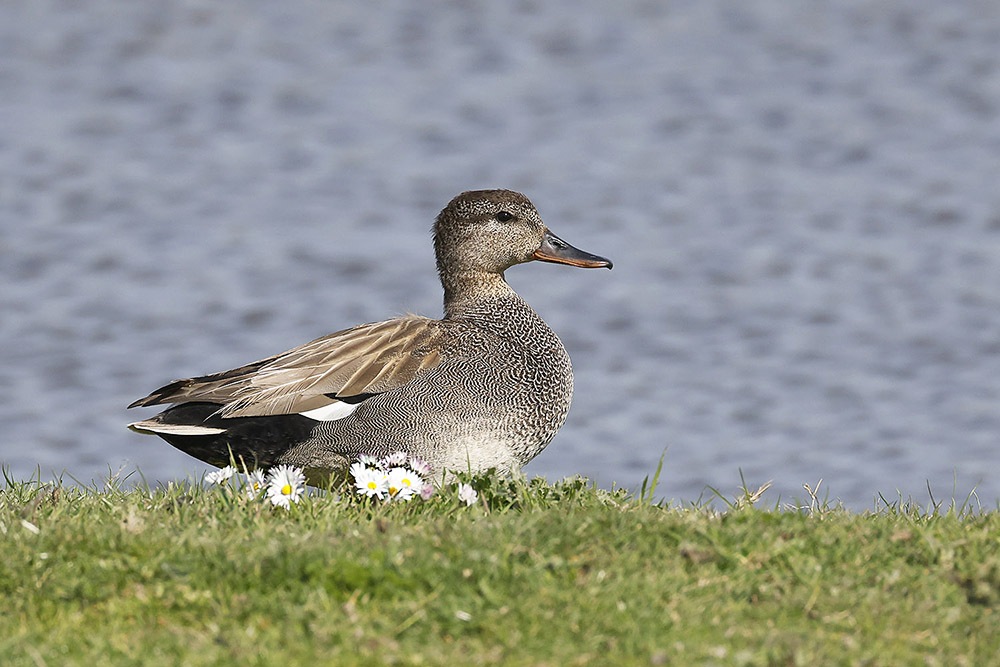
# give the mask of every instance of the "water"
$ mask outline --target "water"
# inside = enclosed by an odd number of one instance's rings
[[[770,500],[804,498],[803,483],[816,484],[854,509],[871,507],[875,497],[962,498],[976,485],[984,506],[995,507],[1000,497],[1000,73],[1000,6],[992,2],[819,3],[745,2],[516,3],[512,9],[489,3],[198,3],[45,2],[17,0],[0,5],[0,455],[15,477],[66,472],[83,481],[137,466],[150,482],[198,474],[205,468],[157,439],[129,433],[123,425],[152,412],[125,412],[125,404],[174,378],[231,368],[349,325],[407,312],[441,313],[428,231],[433,217],[454,194],[470,188],[509,187],[529,194],[552,229],[572,244],[615,260],[613,273],[537,264],[512,268],[507,278],[561,335],[575,362],[577,391],[567,426],[526,471],[554,478],[579,473],[609,485],[637,486],[666,451],[660,491],[671,499],[694,500],[711,486],[731,495],[743,474],[750,486],[774,479]]]

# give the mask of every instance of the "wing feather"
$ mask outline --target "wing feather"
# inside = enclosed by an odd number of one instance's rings
[[[440,363],[443,322],[416,316],[407,316],[383,322],[362,325],[325,336],[283,353],[233,370],[206,376],[176,381],[137,401],[132,406],[193,401],[208,401],[222,404],[218,414],[224,417],[241,417],[296,413],[322,406],[336,399],[330,396],[346,397],[384,392],[412,381],[418,372],[434,367]]]

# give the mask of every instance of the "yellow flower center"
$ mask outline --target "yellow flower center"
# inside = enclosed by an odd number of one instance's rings
[[[411,480],[410,481],[407,477],[400,481],[402,482],[403,486],[409,487],[412,485]]]
[[[285,484],[281,489],[281,493],[284,495],[290,495],[292,491],[292,489],[291,485],[287,484]]]
[[[377,488],[377,484],[373,481],[369,481],[367,485],[369,489],[373,490]]]
[[[399,490],[398,488],[390,486],[389,491],[390,495],[396,495],[396,494]]]

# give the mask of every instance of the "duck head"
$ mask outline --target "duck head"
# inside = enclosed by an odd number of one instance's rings
[[[586,268],[612,268],[612,262],[608,259],[579,250],[561,239],[549,230],[528,198],[517,192],[499,189],[464,192],[456,197],[441,211],[434,224],[434,239],[438,270],[443,282],[447,283],[447,277],[459,273],[484,273],[501,274],[513,265],[535,260],[557,263]]]

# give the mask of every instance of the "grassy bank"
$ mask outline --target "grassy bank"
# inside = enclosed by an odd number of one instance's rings
[[[1000,652],[1000,514],[891,507],[870,515],[819,507],[798,511],[777,511],[743,503],[720,514],[707,508],[662,507],[623,492],[609,493],[578,480],[560,484],[479,481],[480,501],[468,508],[447,492],[424,502],[381,504],[314,494],[287,511],[210,488],[179,486],[156,490],[84,490],[11,482],[0,492],[0,654],[7,665],[122,664],[658,664],[989,664]]]

